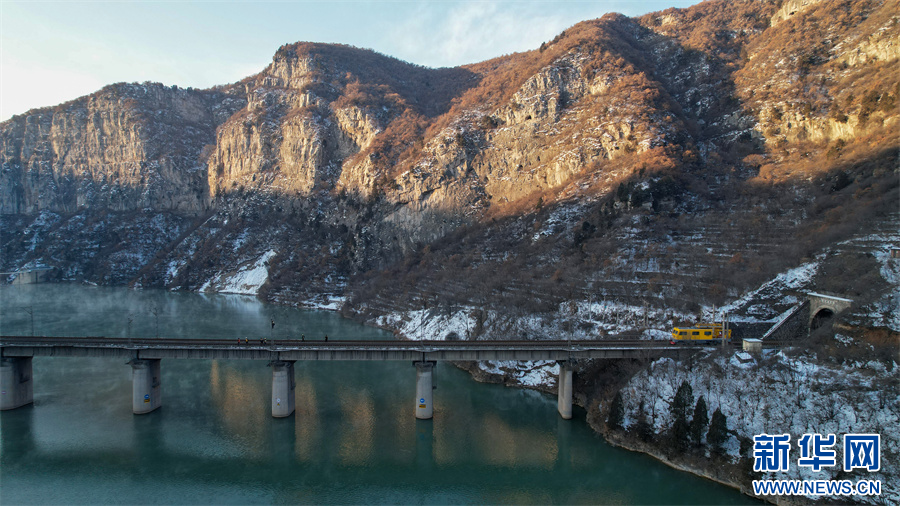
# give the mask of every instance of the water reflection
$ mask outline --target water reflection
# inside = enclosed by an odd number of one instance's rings
[[[295,394],[296,410],[293,419],[289,419],[294,423],[296,441],[295,454],[299,462],[311,462],[315,460],[317,447],[314,443],[315,437],[320,431],[319,409],[318,402],[310,377],[302,377],[297,381]]]
[[[219,387],[215,389],[211,380],[210,396],[216,411],[216,415],[220,417],[223,431],[237,439],[243,452],[254,458],[262,458],[267,450],[265,442],[269,436],[266,429],[268,420],[271,416],[270,400],[265,395],[270,388],[271,380],[267,383],[264,375],[266,363],[254,362],[248,363],[262,371],[248,370],[235,367],[230,363],[222,363],[213,360],[210,365],[210,378],[216,377]]]
[[[415,370],[408,362],[297,362],[294,416],[281,419],[271,417],[271,369],[262,361],[162,360],[162,408],[148,415],[131,414],[131,368],[120,359],[34,358],[35,406],[0,413],[0,464],[3,470],[2,504],[193,503],[239,504],[304,503],[479,503],[748,503],[749,499],[715,484],[666,468],[651,459],[605,446],[581,421],[561,421],[556,413],[555,398],[534,392],[474,383],[468,375],[443,362],[436,367],[435,420],[414,419]],[[203,338],[221,332],[268,331],[270,314],[278,317],[276,329],[311,329],[306,335],[389,337],[376,329],[367,329],[325,313],[280,313],[252,299],[95,288],[79,289],[60,287],[58,301],[54,291],[26,290],[22,298],[12,298],[7,288],[0,289],[0,311],[7,315],[21,302],[59,307],[82,314],[61,313],[56,331],[77,335],[110,328],[121,330],[121,314],[156,302],[169,319],[160,318],[160,334],[187,333]],[[3,331],[20,332],[30,323],[21,317],[10,322],[3,317]],[[156,331],[135,319],[132,332]],[[51,320],[41,319],[41,329],[53,328]]]
[[[416,467],[421,470],[430,470],[434,469],[435,458],[434,453],[434,440],[433,421],[429,420],[415,420],[415,459]]]
[[[242,450],[256,459],[271,452],[269,426],[280,430],[292,423],[291,438],[280,438],[279,446],[288,446],[297,463],[315,461],[323,453],[331,453],[342,466],[367,466],[379,461],[388,461],[394,464],[434,467],[454,467],[477,463],[494,467],[518,468],[567,469],[573,465],[571,446],[571,423],[556,420],[552,406],[544,397],[530,396],[542,408],[531,416],[553,420],[557,430],[537,426],[519,418],[522,413],[498,399],[516,391],[501,391],[486,403],[467,390],[471,385],[436,392],[439,421],[417,421],[413,415],[413,403],[405,402],[414,391],[414,370],[405,363],[338,363],[298,364],[297,370],[295,415],[281,422],[271,420],[269,393],[271,373],[262,363],[211,361],[209,365],[209,397],[224,432],[241,443]],[[366,377],[379,377],[381,382],[373,384]]]

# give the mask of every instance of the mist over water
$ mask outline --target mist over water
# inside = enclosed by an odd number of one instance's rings
[[[271,372],[264,361],[162,360],[162,408],[145,416],[131,414],[131,368],[120,359],[35,357],[34,361],[34,405],[0,413],[0,502],[4,504],[100,504],[443,503],[742,504],[754,501],[729,488],[668,468],[649,457],[609,447],[584,423],[584,411],[576,412],[576,420],[563,421],[556,412],[555,398],[541,393],[476,383],[465,373],[444,362],[435,367],[435,419],[426,422],[414,419],[415,369],[409,362],[296,362],[296,414],[283,420],[271,417]],[[0,286],[0,334],[30,334],[32,312],[36,335],[91,335],[149,337],[166,337],[300,337],[391,339],[390,333],[356,324],[330,312],[301,311],[265,305],[254,298],[70,285]]]

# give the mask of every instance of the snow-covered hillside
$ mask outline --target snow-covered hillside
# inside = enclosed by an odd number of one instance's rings
[[[761,356],[752,356],[743,352],[731,355],[708,351],[693,361],[692,367],[662,358],[633,378],[622,391],[626,409],[625,428],[633,428],[641,403],[655,434],[665,434],[673,425],[669,407],[679,386],[687,380],[695,396],[704,395],[710,415],[718,408],[726,416],[731,434],[724,448],[733,461],[752,458],[752,453],[741,455],[739,437],[748,440],[759,434],[791,434],[794,443],[806,433],[835,434],[838,442],[834,449],[843,456],[843,434],[881,434],[881,468],[878,472],[857,471],[848,475],[838,467],[824,468],[818,472],[793,464],[787,472],[767,474],[757,479],[869,479],[882,480],[882,495],[856,498],[871,504],[897,504],[900,500],[900,412],[899,365],[895,362],[868,361],[841,365],[823,364],[811,354],[801,350],[767,351]]]

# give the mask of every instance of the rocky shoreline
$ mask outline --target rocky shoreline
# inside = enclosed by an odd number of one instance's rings
[[[603,437],[604,441],[613,446],[648,455],[675,469],[699,476],[738,490],[744,494],[757,499],[765,500],[749,493],[749,481],[742,478],[740,466],[733,463],[726,457],[711,456],[707,458],[710,465],[702,466],[695,462],[688,462],[692,458],[696,460],[697,456],[686,458],[673,458],[664,454],[658,447],[641,441],[635,436],[619,431],[611,431],[605,427],[599,408],[584,406],[576,396],[575,403],[587,411],[586,421],[593,431]],[[556,394],[555,386],[545,385],[522,385],[509,375],[501,375],[485,371],[474,362],[450,362],[455,366],[470,373],[476,381],[484,383],[502,384],[508,387],[531,389],[554,395]],[[782,505],[793,504],[789,502],[775,502]]]
[[[750,497],[760,498],[749,494],[749,481],[741,479],[740,467],[729,461],[727,457],[711,456],[709,461],[715,465],[700,466],[685,459],[676,459],[665,455],[663,451],[653,445],[641,441],[635,436],[619,431],[612,431],[606,428],[598,403],[587,406],[585,393],[576,391],[573,402],[586,410],[586,421],[593,431],[602,437],[608,444],[631,451],[643,453],[652,457],[675,469],[697,475],[738,490]],[[503,385],[507,387],[529,389],[556,396],[556,385],[543,382],[528,384],[523,383],[508,371],[496,372],[487,370],[474,361],[449,361],[448,363],[468,373],[476,382]],[[400,339],[408,339],[399,329],[393,326],[375,323],[374,326],[390,331]],[[361,322],[373,326],[372,319]],[[611,399],[603,399],[603,404],[608,404]]]
[[[598,413],[593,418],[589,412],[587,423],[594,431],[603,436],[604,440],[611,445],[631,451],[643,453],[656,459],[670,467],[702,477],[718,483],[738,490],[747,496],[762,500],[764,499],[751,494],[739,464],[735,464],[725,457],[711,455],[707,457],[703,457],[709,464],[705,466],[698,465],[699,456],[695,455],[685,458],[674,458],[666,455],[655,446],[641,441],[637,437],[618,431],[611,431],[603,426]]]

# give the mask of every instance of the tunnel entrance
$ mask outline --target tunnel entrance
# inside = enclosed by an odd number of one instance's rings
[[[816,313],[813,318],[810,327],[811,330],[815,330],[827,325],[830,326],[835,315],[833,311],[829,309],[822,309]]]
[[[810,304],[809,319],[809,329],[812,331],[823,327],[827,325],[830,328],[833,323],[835,316],[851,308],[853,301],[847,298],[838,296],[809,292],[808,295]]]

